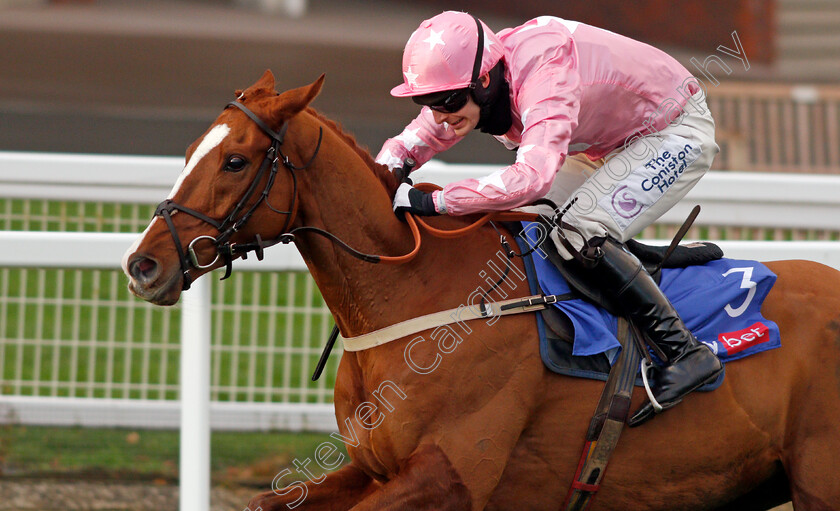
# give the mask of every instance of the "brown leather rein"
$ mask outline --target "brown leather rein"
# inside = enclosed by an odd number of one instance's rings
[[[391,257],[385,256],[380,256],[380,263],[397,265],[406,263],[413,259],[419,251],[421,240],[418,229],[412,224],[416,223],[432,236],[444,239],[453,239],[467,235],[477,230],[491,221],[507,222],[520,221],[536,221],[540,216],[532,213],[504,211],[487,213],[474,222],[461,228],[447,230],[433,227],[425,220],[420,217],[416,217],[410,214],[405,215],[414,236],[415,245],[412,251],[402,256]],[[427,183],[419,183],[414,186],[422,191],[428,192],[441,189],[438,185]]]
[[[286,231],[292,224],[297,212],[297,181],[295,171],[304,170],[312,164],[320,149],[321,135],[309,161],[298,167],[280,150],[289,124],[285,123],[276,133],[257,115],[237,100],[226,105],[239,109],[257,125],[272,141],[257,174],[246,192],[226,218],[221,221],[210,218],[202,213],[176,203],[169,198],[156,207],[155,216],[161,216],[167,224],[179,257],[183,279],[183,290],[189,289],[192,280],[191,269],[205,270],[215,265],[221,259],[227,268],[223,280],[231,275],[232,260],[239,255],[246,259],[248,252],[255,252],[258,259],[262,261],[264,249],[280,243],[287,244],[295,241],[296,233],[309,232],[326,238],[354,257],[369,263],[392,265],[404,264],[414,259],[419,252],[421,244],[420,226],[430,234],[440,238],[456,238],[473,232],[491,220],[506,221],[534,221],[538,217],[534,214],[505,212],[488,213],[470,225],[455,230],[443,230],[431,226],[425,221],[407,213],[406,220],[414,241],[414,248],[404,255],[394,256],[366,254],[353,248],[332,233],[313,226],[302,226]],[[254,241],[242,243],[229,242],[232,235],[242,229],[256,209],[262,202],[277,213],[287,215],[281,235],[271,240],[263,240],[258,234]],[[200,236],[190,241],[185,250],[171,217],[177,211],[191,215],[211,225],[219,231],[219,236]],[[291,174],[293,185],[291,203],[288,210],[277,210],[268,203],[268,196],[273,186],[279,167],[280,162]],[[200,264],[196,253],[195,244],[202,240],[208,240],[216,249],[216,259],[208,264]],[[425,191],[440,189],[435,184],[421,183],[416,187]],[[267,183],[260,194],[257,190],[259,181],[268,173]],[[245,203],[258,193],[258,200],[248,208]]]

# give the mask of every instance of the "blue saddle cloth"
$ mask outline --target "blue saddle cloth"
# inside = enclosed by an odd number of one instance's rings
[[[723,258],[700,265],[683,268],[663,269],[660,287],[673,304],[687,326],[700,341],[706,343],[724,363],[781,346],[778,326],[761,315],[761,305],[775,282],[776,276],[764,264],[754,261]],[[537,315],[543,361],[549,369],[563,374],[605,379],[604,368],[598,369],[595,357],[605,358],[611,363],[616,357],[620,348],[617,338],[617,318],[602,308],[582,299],[573,299],[559,302],[554,305],[570,319],[574,326],[574,341],[571,349],[547,345],[551,342],[569,344],[563,341],[549,339],[542,318]],[[538,292],[537,283],[544,294],[560,295],[571,292],[569,286],[553,264],[535,252],[526,268],[532,292]],[[718,381],[700,390],[710,390],[722,384],[722,375]],[[528,248],[520,240],[521,248]]]

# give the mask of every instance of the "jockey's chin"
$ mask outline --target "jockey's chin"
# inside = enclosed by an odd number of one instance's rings
[[[480,113],[480,108],[471,98],[464,107],[453,113],[449,113],[434,111],[433,112],[435,122],[439,124],[445,123],[451,127],[459,137],[465,136],[476,127],[479,121]]]
[[[452,127],[455,132],[457,136],[464,136],[466,135],[475,128],[476,124],[467,118],[463,117],[456,121],[448,122],[449,126]]]

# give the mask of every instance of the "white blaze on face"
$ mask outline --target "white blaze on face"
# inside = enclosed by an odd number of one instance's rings
[[[224,140],[230,132],[230,128],[225,124],[221,124],[212,128],[207,134],[196,149],[180,175],[168,197],[171,200],[179,189],[185,179],[204,157]]]
[[[179,189],[184,180],[190,173],[207,154],[224,140],[230,132],[230,128],[225,124],[221,124],[212,128],[207,134],[198,146],[180,175],[168,197],[171,200]],[[123,270],[128,274],[128,258],[135,253],[146,235],[152,227],[159,219],[154,217],[143,233],[142,232],[139,236],[123,256],[122,263]]]
[[[121,263],[122,269],[128,276],[129,272],[128,265],[128,261],[129,257],[137,251],[137,249],[145,236],[156,222],[158,221],[158,217],[154,217],[150,223],[142,233],[138,237],[124,254]]]

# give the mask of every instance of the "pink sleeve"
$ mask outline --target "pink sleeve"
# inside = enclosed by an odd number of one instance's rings
[[[506,210],[528,204],[546,195],[557,171],[565,160],[572,132],[576,128],[579,109],[580,81],[574,62],[573,52],[569,53],[569,62],[543,66],[520,85],[515,98],[522,118],[523,132],[515,163],[479,179],[468,179],[449,184],[434,197],[438,210],[445,210],[450,216],[497,210]]]
[[[403,160],[410,156],[417,162],[415,169],[421,166],[437,154],[446,150],[461,140],[448,125],[440,125],[435,123],[432,111],[427,107],[423,107],[420,113],[403,131],[400,135],[386,140],[376,158],[377,163],[386,165],[391,170],[402,165]]]

